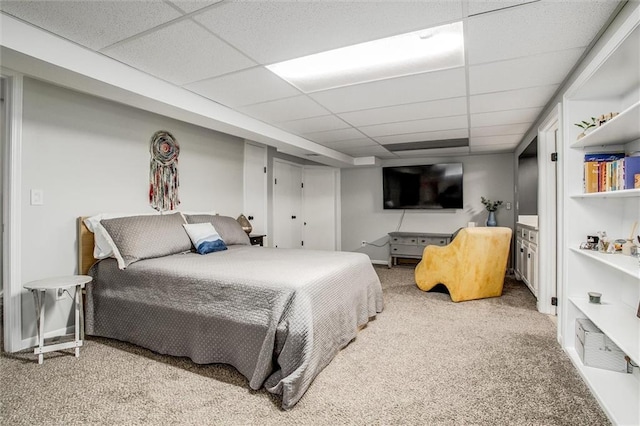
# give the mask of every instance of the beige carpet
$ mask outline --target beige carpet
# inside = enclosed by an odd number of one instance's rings
[[[599,425],[609,423],[556,341],[556,328],[548,317],[536,312],[534,299],[523,284],[507,278],[503,297],[453,304],[447,294],[436,292],[422,293],[413,282],[413,269],[409,267],[375,267],[384,286],[385,310],[346,347],[316,379],[300,402],[289,412],[282,411],[276,398],[264,391],[252,391],[244,378],[231,367],[219,365],[196,365],[188,360],[158,355],[131,345],[105,339],[90,338],[76,360],[69,351],[45,355],[45,363],[39,366],[33,353],[4,354],[1,358],[0,423],[8,425],[71,424],[152,424],[359,425],[382,424],[441,425]]]

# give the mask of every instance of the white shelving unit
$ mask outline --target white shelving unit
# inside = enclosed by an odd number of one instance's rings
[[[640,319],[636,315],[640,298],[640,263],[636,257],[579,249],[580,243],[586,241],[587,236],[604,230],[611,239],[628,238],[634,222],[640,222],[640,189],[585,194],[583,185],[584,153],[624,151],[629,155],[640,150],[640,4],[628,3],[596,49],[590,53],[579,74],[563,96],[562,109],[564,147],[562,152],[563,164],[563,221],[562,292],[559,321],[562,345],[579,372],[614,424],[640,425],[640,373],[636,367],[633,375],[585,366],[578,355],[575,343],[575,323],[577,318],[588,318],[605,334],[636,364],[640,364]],[[572,124],[611,112],[620,112],[617,116],[576,141],[580,129]],[[602,304],[589,303],[587,294],[591,291],[602,292]]]

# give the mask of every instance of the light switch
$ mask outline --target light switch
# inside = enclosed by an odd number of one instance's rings
[[[511,210],[512,204],[511,202],[507,202],[506,204],[506,208],[507,210]]]
[[[43,190],[41,189],[31,189],[30,193],[30,197],[31,205],[43,205],[44,203],[43,194]]]

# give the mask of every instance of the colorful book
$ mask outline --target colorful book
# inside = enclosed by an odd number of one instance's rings
[[[584,190],[585,193],[591,193],[598,192],[599,182],[599,163],[595,161],[584,162],[584,181],[585,185]]]
[[[621,165],[624,184],[621,189],[635,189],[635,176],[640,174],[640,156],[635,156],[633,157],[625,157],[623,160]]]

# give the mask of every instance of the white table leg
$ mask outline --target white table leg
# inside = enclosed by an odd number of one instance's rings
[[[80,317],[81,301],[82,297],[81,292],[81,286],[76,284],[74,300],[75,304],[75,345],[76,343],[75,352],[75,356],[79,358],[80,352],[79,344],[80,338],[80,333],[81,335],[80,328],[81,326],[80,321]]]
[[[45,290],[37,291],[39,290],[33,290],[32,293],[34,297],[37,318],[38,324],[38,345],[40,350],[38,354],[38,363],[43,365],[43,353],[41,352],[44,345],[44,324],[45,294]]]

